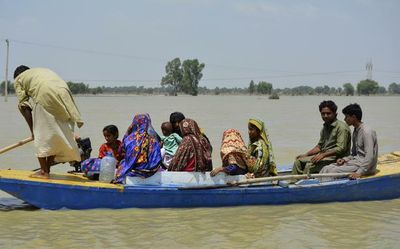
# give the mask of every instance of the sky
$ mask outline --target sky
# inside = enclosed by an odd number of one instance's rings
[[[84,82],[92,86],[138,86],[153,87],[160,86],[167,62],[177,57],[183,61],[187,59],[197,59],[204,64],[203,77],[199,85],[209,87],[248,87],[250,80],[271,82],[274,88],[294,87],[298,85],[339,87],[348,82],[354,84],[367,78],[366,63],[371,61],[373,65],[372,79],[385,87],[393,82],[400,83],[400,1],[394,0],[296,0],[265,1],[241,0],[116,0],[112,1],[98,0],[76,0],[60,1],[42,0],[30,1],[0,0],[0,82],[5,79],[6,39],[10,42],[8,75],[10,79],[16,66],[23,64],[32,67],[46,67],[56,71],[65,81]]]

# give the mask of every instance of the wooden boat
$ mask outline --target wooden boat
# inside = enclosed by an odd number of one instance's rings
[[[380,156],[377,174],[355,180],[344,178],[336,179],[332,181],[322,182],[317,179],[305,179],[293,184],[276,180],[294,177],[286,176],[251,181],[246,180],[243,176],[227,176],[220,174],[215,177],[210,177],[208,173],[166,172],[161,172],[147,179],[135,178],[127,178],[125,184],[121,185],[104,183],[89,180],[81,175],[67,174],[51,174],[50,179],[40,179],[30,178],[31,171],[13,170],[0,170],[0,189],[36,207],[47,209],[82,209],[105,208],[117,209],[122,208],[156,208],[179,207],[211,207],[257,205],[269,205],[303,203],[341,202],[354,201],[386,200],[400,197],[400,151]],[[296,178],[304,178],[308,176],[299,176]]]

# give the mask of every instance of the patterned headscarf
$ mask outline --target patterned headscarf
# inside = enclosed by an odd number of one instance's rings
[[[269,163],[275,165],[276,165],[273,150],[272,145],[269,139],[268,133],[266,131],[264,124],[264,122],[258,119],[249,119],[249,121],[248,123],[253,125],[257,127],[260,131],[260,136],[267,146],[269,151]]]
[[[152,175],[160,168],[161,157],[160,146],[156,137],[156,133],[152,128],[150,116],[147,114],[136,114],[133,118],[131,129],[124,137],[122,141],[123,145],[122,148],[125,152],[125,157],[121,162],[116,175],[116,182],[123,182],[124,176],[138,176],[147,177]]]
[[[239,166],[240,168],[247,169],[247,149],[245,143],[242,138],[240,134],[237,130],[233,129],[227,129],[223,134],[221,145],[221,149],[220,153],[222,162],[222,166],[235,165]]]
[[[195,171],[212,171],[211,146],[207,140],[202,136],[199,128],[195,120],[189,119],[184,119],[180,124],[180,129],[182,133],[183,138],[173,159],[169,167],[169,171],[181,171],[187,166],[190,161],[194,158],[195,162]]]

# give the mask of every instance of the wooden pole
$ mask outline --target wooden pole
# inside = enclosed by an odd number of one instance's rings
[[[29,137],[16,143],[5,147],[1,149],[0,150],[0,154],[4,153],[8,151],[23,145],[33,140],[33,138],[31,137]]]
[[[303,179],[318,178],[322,178],[326,177],[335,178],[346,177],[350,175],[352,173],[327,173],[323,174],[319,174],[301,175],[288,175],[278,176],[266,177],[260,178],[248,179],[241,181],[237,181],[229,182],[225,184],[208,185],[190,186],[177,188],[182,190],[199,189],[206,189],[221,188],[232,187],[236,186],[256,183],[267,182],[277,181],[284,180],[296,180]]]
[[[278,176],[266,177],[250,179],[245,180],[241,181],[228,182],[227,184],[232,186],[236,186],[246,184],[275,181],[284,180],[294,180],[305,179],[314,178],[335,177],[345,177],[351,174],[352,173],[326,173],[324,174],[314,174],[306,175],[308,174],[300,175],[290,175]]]

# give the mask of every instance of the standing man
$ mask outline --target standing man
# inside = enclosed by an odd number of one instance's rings
[[[350,178],[355,179],[365,175],[375,174],[378,155],[378,148],[376,132],[362,122],[362,109],[357,103],[351,104],[345,107],[342,111],[345,116],[345,122],[350,126],[354,127],[352,138],[352,146],[351,155],[337,160],[336,163],[325,166],[321,171],[321,173],[342,173],[353,172],[350,176]]]
[[[337,120],[337,107],[335,103],[329,100],[330,101],[322,101],[319,106],[319,110],[324,123],[320,133],[320,140],[316,146],[306,153],[297,156],[292,169],[292,174],[306,174],[317,173],[325,166],[334,162],[339,158],[349,155],[350,151],[351,140],[350,129],[344,122]]]
[[[75,123],[80,128],[83,124],[79,111],[76,106],[71,93],[65,81],[60,78],[57,74],[50,70],[45,68],[30,68],[26,66],[22,65],[15,69],[14,76],[15,81],[14,85],[17,97],[19,101],[18,108],[28,124],[31,132],[34,139],[35,153],[39,161],[41,170],[31,175],[31,177],[42,178],[49,178],[50,166],[57,163],[73,161],[80,161],[80,156],[73,132]],[[30,104],[29,99],[32,100]]]

